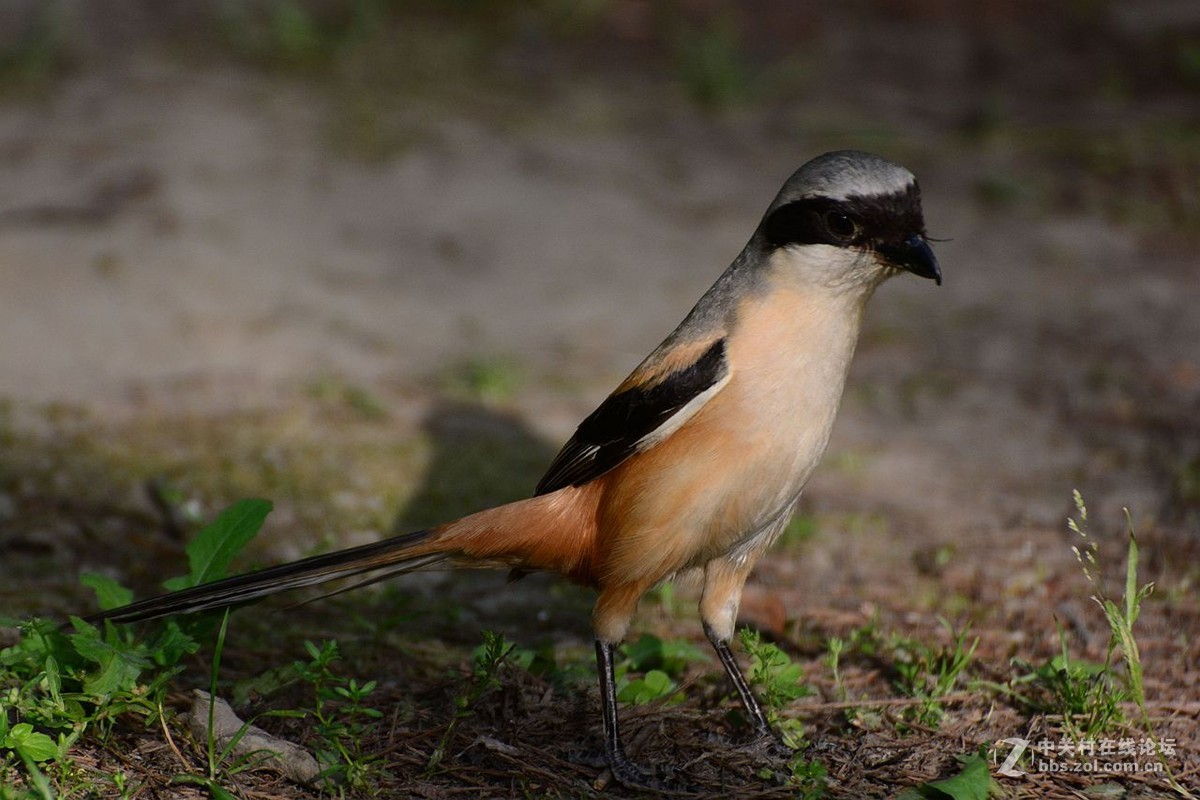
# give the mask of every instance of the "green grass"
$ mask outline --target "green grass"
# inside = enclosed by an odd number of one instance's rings
[[[1062,725],[1066,733],[1075,740],[1098,738],[1119,729],[1126,719],[1121,707],[1127,696],[1109,662],[1099,663],[1075,658],[1070,654],[1067,634],[1060,626],[1058,630],[1061,652],[1050,660],[1028,673],[1028,677],[1047,693],[1050,701],[1043,705],[1034,705],[1062,720]]]
[[[789,521],[779,539],[777,546],[786,549],[798,549],[807,545],[817,534],[821,528],[819,520],[814,515],[797,513]]]
[[[1083,213],[1143,232],[1169,232],[1174,235],[1195,235],[1200,229],[1200,194],[1195,191],[1195,177],[1200,167],[1200,127],[1180,116],[1165,114],[1157,118],[1147,117],[1137,124],[1097,127],[1084,136],[1074,125],[1002,125],[991,135],[1014,153],[1006,171],[995,169],[976,180],[976,197],[996,207],[1010,207],[1024,214],[1050,211]]]
[[[218,678],[228,625],[229,613],[228,608],[223,614],[213,651],[204,744],[206,761],[204,773],[185,772],[174,776],[173,783],[194,785],[203,788],[215,800],[233,800],[234,795],[223,786],[238,774],[260,764],[268,756],[256,755],[236,756],[235,749],[250,728],[249,723],[242,723],[226,743],[219,740],[215,728],[215,714]]]
[[[901,707],[897,723],[902,733],[912,724],[928,727],[939,727],[946,712],[945,699],[967,683],[968,674],[979,642],[978,637],[971,637],[969,625],[958,630],[947,620],[939,618],[939,623],[947,633],[950,641],[944,645],[930,645],[917,638],[892,632],[884,634],[873,621],[852,631],[849,638],[833,637],[827,642],[825,662],[831,671],[839,700],[846,702],[851,700],[842,679],[841,667],[844,657],[856,655],[875,661],[890,669],[892,688],[902,696],[918,701]],[[883,721],[868,699],[845,710],[848,720],[862,727],[876,727]]]
[[[905,637],[893,637],[888,643],[897,677],[893,683],[902,694],[921,700],[918,704],[904,708],[904,718],[922,725],[937,727],[946,711],[942,700],[956,689],[972,661],[979,642],[978,636],[969,640],[969,627],[956,632],[950,623],[943,619],[939,621],[951,636],[951,643],[947,646],[931,647],[917,640]]]
[[[1110,631],[1103,662],[1088,661],[1071,655],[1067,633],[1059,626],[1060,653],[1037,668],[1017,659],[1013,661],[1023,672],[1003,686],[984,682],[977,684],[1007,696],[1061,727],[1063,735],[1080,742],[1127,734],[1133,726],[1157,744],[1159,740],[1147,708],[1143,660],[1134,630],[1145,600],[1154,591],[1154,583],[1139,583],[1138,573],[1140,553],[1131,513],[1125,508],[1126,538],[1126,558],[1120,599],[1114,599],[1107,593],[1098,547],[1090,529],[1088,511],[1081,493],[1073,492],[1076,514],[1068,519],[1068,529],[1080,538],[1072,549],[1092,590],[1090,598],[1101,610]],[[1193,798],[1193,794],[1178,782],[1159,748],[1157,753],[1167,785],[1182,797]]]
[[[0,785],[22,784],[38,798],[92,791],[84,786],[96,778],[76,776],[72,768],[72,747],[85,735],[105,740],[119,717],[131,714],[143,717],[146,725],[167,725],[172,714],[163,707],[169,682],[182,670],[181,661],[216,633],[210,672],[210,697],[215,699],[228,619],[227,611],[218,624],[213,614],[166,621],[138,636],[133,627],[106,622],[99,627],[73,616],[68,630],[47,621],[30,620],[19,624],[20,640],[0,653]],[[266,683],[274,686],[297,681],[310,687],[311,706],[271,714],[304,718],[313,724],[316,754],[328,792],[373,796],[383,772],[380,758],[365,748],[383,714],[367,704],[376,682],[340,677],[332,667],[340,656],[336,641],[304,644],[309,657],[269,676]],[[258,533],[272,505],[266,501],[250,499],[234,503],[195,536],[187,548],[189,573],[163,582],[164,589],[175,590],[226,577],[232,563]],[[211,705],[203,772],[182,772],[175,781],[199,786],[218,800],[234,796],[227,787],[235,775],[261,763],[262,756],[236,756],[235,749],[248,724],[228,741],[219,741],[212,730]],[[81,580],[94,590],[102,609],[128,604],[133,594],[109,578],[86,574]],[[113,777],[113,789],[125,793],[124,778]]]
[[[326,18],[319,17],[312,6],[299,0],[267,0],[263,2],[246,2],[242,0],[222,0],[215,9],[214,19],[219,37],[232,52],[249,61],[269,68],[294,71],[312,70],[328,66],[329,62],[356,43],[371,36],[379,29],[384,17],[384,4],[376,0],[352,0]]]
[[[1009,691],[1029,707],[1060,719],[1064,733],[1077,741],[1101,737],[1122,730],[1129,722],[1123,706],[1130,701],[1144,714],[1145,694],[1142,659],[1133,630],[1143,602],[1153,590],[1153,584],[1138,585],[1137,576],[1139,552],[1131,518],[1127,512],[1127,557],[1121,602],[1113,601],[1105,591],[1097,544],[1090,531],[1087,507],[1078,490],[1073,495],[1077,515],[1068,519],[1068,528],[1080,538],[1072,549],[1092,590],[1090,598],[1102,611],[1109,627],[1109,638],[1103,663],[1076,658],[1071,654],[1067,633],[1059,626],[1060,653],[1037,668],[1018,661],[1025,671],[1011,682]]]
[[[42,786],[47,780],[43,770],[49,764],[61,775],[70,776],[72,746],[86,733],[105,739],[119,716],[136,713],[152,724],[161,720],[168,683],[180,670],[183,657],[196,651],[214,628],[211,616],[165,622],[145,637],[136,636],[132,628],[106,622],[98,627],[72,616],[69,628],[36,619],[19,623],[20,640],[0,653],[0,777],[10,773],[27,785]],[[229,507],[188,546],[189,573],[164,582],[165,588],[180,588],[223,577],[232,559],[257,533],[271,505],[261,500],[244,500]],[[86,574],[81,581],[94,590],[101,608],[111,608],[130,602],[133,593],[106,577]],[[223,640],[223,625],[217,644]]]
[[[507,642],[502,635],[489,631],[483,631],[484,644],[474,653],[472,674],[464,683],[454,702],[454,715],[445,728],[438,744],[432,753],[426,767],[426,774],[435,773],[447,753],[447,748],[458,725],[475,714],[475,706],[488,694],[500,686],[499,674],[502,669],[511,664],[509,657],[517,652],[516,646]]]
[[[325,375],[313,381],[308,388],[310,396],[331,413],[346,412],[368,421],[385,420],[388,416],[387,404],[375,394],[363,387],[351,384],[334,375]]]
[[[374,737],[383,713],[367,704],[368,697],[375,691],[376,682],[372,680],[361,682],[356,679],[340,676],[332,667],[341,658],[337,641],[327,641],[319,645],[307,640],[304,645],[309,660],[295,662],[293,668],[300,679],[310,687],[311,706],[291,712],[272,712],[278,715],[295,716],[312,720],[317,741],[315,754],[323,769],[321,775],[327,788],[341,794],[347,790],[372,796],[378,793],[378,781],[384,774],[381,756],[368,751],[366,742]]]
[[[795,751],[788,765],[788,783],[796,789],[800,798],[817,798],[824,794],[827,772],[822,762],[807,756],[805,730],[802,720],[784,714],[794,701],[813,694],[814,690],[803,681],[803,666],[776,645],[763,641],[760,633],[744,627],[739,632],[739,640],[750,658],[751,666],[747,677],[762,705],[770,723],[786,745]],[[771,770],[766,768],[758,774],[765,779],[770,778]]]
[[[1140,584],[1138,579],[1139,549],[1132,514],[1128,508],[1124,509],[1127,541],[1125,570],[1122,595],[1119,601],[1109,597],[1100,579],[1096,543],[1089,533],[1087,509],[1081,494],[1077,489],[1073,494],[1077,515],[1068,520],[1068,527],[1082,539],[1082,545],[1073,549],[1093,590],[1091,598],[1103,611],[1110,633],[1102,675],[1113,676],[1116,656],[1119,652],[1125,669],[1121,679],[1123,691],[1119,690],[1111,680],[1104,683],[1107,689],[1085,706],[1084,714],[1093,714],[1096,707],[1103,710],[1116,699],[1132,701],[1136,711],[1134,722],[1158,745],[1159,740],[1146,705],[1146,692],[1144,680],[1144,666],[1134,630],[1143,602],[1154,590],[1154,583]],[[1183,797],[1192,798],[1192,794],[1180,784],[1162,757],[1161,748],[1156,747],[1169,786]],[[1070,714],[1065,714],[1064,723],[1070,731]]]

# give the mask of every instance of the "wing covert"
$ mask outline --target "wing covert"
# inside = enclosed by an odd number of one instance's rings
[[[557,455],[536,489],[536,495],[546,494],[571,485],[580,486],[611,470],[632,455],[657,441],[654,434],[697,398],[720,384],[728,375],[725,340],[719,337],[691,363],[654,381],[639,386],[636,373],[621,385],[633,384],[612,394],[581,423],[573,436]]]

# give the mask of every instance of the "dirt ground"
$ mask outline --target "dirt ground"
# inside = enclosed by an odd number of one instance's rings
[[[834,797],[882,797],[956,771],[955,757],[1002,738],[1051,735],[1053,721],[966,686],[950,698],[942,725],[900,729],[886,722],[898,706],[887,659],[850,656],[844,668],[851,697],[877,701],[884,724],[849,720],[825,660],[827,640],[871,626],[944,645],[940,616],[980,638],[972,676],[1001,684],[1058,652],[1060,624],[1078,658],[1103,661],[1109,629],[1071,549],[1072,489],[1086,498],[1110,593],[1119,596],[1128,506],[1142,547],[1139,580],[1156,584],[1137,627],[1155,732],[1180,743],[1172,766],[1183,787],[1200,785],[1200,602],[1200,124],[1198,78],[1161,54],[1169,46],[1194,59],[1200,19],[1177,3],[1146,3],[1140,14],[1101,2],[1089,17],[1040,20],[1037,11],[981,2],[978,19],[930,2],[874,7],[855,20],[808,8],[765,19],[733,18],[754,73],[716,109],[689,100],[689,73],[658,60],[644,4],[623,2],[579,39],[514,35],[479,67],[454,66],[461,21],[434,16],[396,36],[407,58],[448,59],[415,83],[383,84],[352,59],[320,70],[278,68],[166,36],[92,53],[0,103],[0,600],[6,613],[58,615],[90,608],[77,573],[101,570],[146,590],[182,568],[182,549],[143,490],[147,479],[164,478],[203,517],[242,496],[269,496],[278,506],[252,556],[260,563],[368,539],[525,494],[573,426],[669,331],[739,250],[784,177],[807,158],[833,147],[877,150],[916,172],[946,285],[897,278],[874,297],[831,448],[802,502],[802,534],[760,565],[748,589],[744,616],[802,662],[815,694],[794,704]],[[247,620],[228,657],[231,680],[302,656],[303,639],[339,638],[351,673],[381,680],[377,706],[396,709],[374,747],[388,767],[384,796],[591,796],[598,771],[574,756],[599,743],[591,683],[567,691],[514,669],[456,731],[449,765],[432,778],[423,769],[461,689],[466,655],[489,627],[530,648],[547,641],[586,664],[588,595],[539,576],[508,588],[498,576],[440,578],[292,610],[281,627]],[[643,759],[673,762],[714,796],[793,796],[791,788],[757,780],[755,761],[723,740],[728,701],[714,663],[693,670],[685,704],[625,710]],[[1154,776],[1032,774],[998,781],[1012,797],[1177,797]],[[140,772],[144,797],[179,796],[161,781],[173,756],[159,732],[132,727],[79,758]],[[703,642],[685,606],[649,601],[638,630]],[[245,797],[313,795],[266,772],[240,776]],[[207,684],[200,660],[179,687]]]

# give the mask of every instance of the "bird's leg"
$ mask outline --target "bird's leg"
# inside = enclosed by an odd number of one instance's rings
[[[790,759],[794,751],[782,738],[772,726],[765,712],[745,678],[729,646],[728,640],[719,636],[708,623],[704,623],[704,629],[707,637],[717,653],[740,699],[748,714],[754,735],[753,749],[764,748],[771,756],[783,759]]]
[[[792,752],[773,728],[763,708],[751,689],[729,646],[734,633],[744,584],[759,556],[782,531],[790,517],[790,507],[756,536],[751,549],[737,558],[726,556],[714,559],[705,565],[705,577],[700,603],[700,614],[706,636],[715,650],[746,711],[756,740],[770,743],[773,750]]]
[[[705,634],[714,648],[749,717],[754,734],[758,737],[770,736],[778,738],[768,719],[766,714],[745,678],[729,646],[728,640],[719,637],[708,623],[703,623]]]
[[[652,782],[652,774],[630,760],[625,753],[620,739],[613,657],[613,644],[597,638],[595,642],[603,722],[605,755],[614,778],[621,784],[629,786],[645,786]]]

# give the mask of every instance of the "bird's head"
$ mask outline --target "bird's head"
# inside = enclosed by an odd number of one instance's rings
[[[784,254],[792,257],[787,260],[808,279],[834,286],[875,286],[886,277],[904,271],[941,283],[941,271],[927,240],[917,181],[910,171],[881,157],[860,151],[839,151],[822,154],[803,165],[789,178],[767,211],[755,237],[767,252],[763,255]]]

